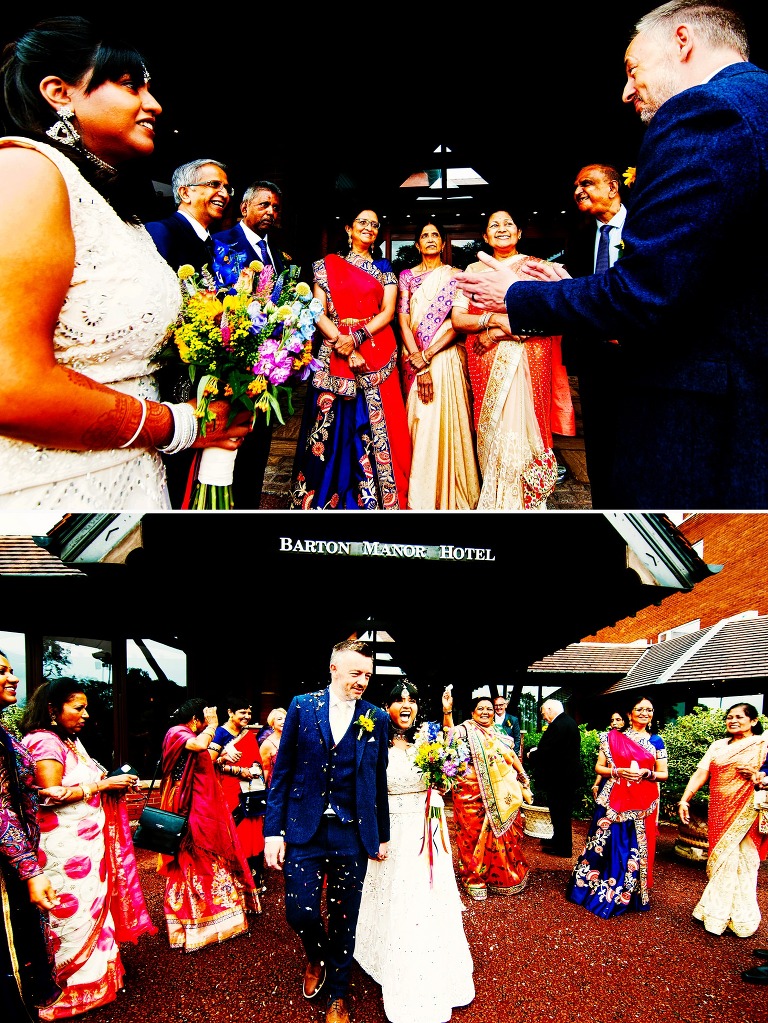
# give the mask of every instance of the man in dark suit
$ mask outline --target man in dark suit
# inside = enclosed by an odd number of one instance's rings
[[[294,697],[289,706],[270,785],[265,822],[265,860],[268,866],[284,870],[286,919],[301,939],[308,959],[303,986],[304,998],[314,999],[325,986],[328,999],[326,1023],[349,1023],[348,989],[358,915],[368,859],[386,860],[389,835],[389,816],[386,773],[388,758],[388,716],[361,698],[371,677],[373,663],[371,646],[361,641],[344,641],[334,646],[330,661],[331,684],[327,689]],[[328,925],[326,930],[320,910],[324,876],[327,880],[326,902]]]
[[[534,773],[535,788],[545,790],[553,828],[553,837],[542,845],[543,850],[555,856],[568,857],[572,856],[572,820],[576,792],[582,780],[582,772],[580,752],[580,734],[576,722],[564,712],[563,704],[557,700],[552,699],[544,702],[541,708],[541,716],[547,724],[538,746],[529,752],[528,759]]]
[[[494,722],[495,727],[513,739],[515,753],[519,755],[520,751],[520,727],[519,718],[512,714],[508,713],[508,702],[506,698],[502,696],[498,696],[493,699],[493,704],[495,713]]]
[[[647,125],[623,231],[623,257],[607,272],[571,280],[561,266],[545,263],[528,271],[537,279],[515,283],[509,272],[481,253],[493,272],[457,275],[457,284],[483,308],[508,312],[513,334],[583,333],[601,341],[618,340],[625,357],[621,383],[621,416],[617,421],[613,464],[608,469],[612,508],[768,508],[768,421],[764,386],[768,375],[768,264],[755,255],[754,241],[768,233],[768,73],[748,62],[749,48],[743,21],[737,13],[693,0],[673,0],[640,19],[625,55],[627,81],[623,95]]]
[[[245,256],[245,267],[255,260],[273,268],[276,278],[292,260],[271,237],[272,230],[279,228],[283,194],[275,183],[258,179],[246,189],[240,207],[242,219],[232,228],[214,234],[215,241],[226,245]],[[251,436],[244,446],[246,458],[240,450],[235,465],[233,483],[233,495],[237,509],[258,509],[260,505],[264,478],[271,444],[274,416],[268,424],[264,415],[258,414]]]
[[[189,264],[198,272],[213,262],[214,244],[210,230],[221,221],[227,209],[232,193],[225,164],[209,159],[199,159],[181,165],[173,172],[171,186],[177,209],[169,218],[150,222],[145,225],[161,255],[176,272],[181,265]],[[196,452],[189,451],[163,457],[172,507],[178,509],[183,508],[190,481],[190,471],[198,456]],[[193,397],[187,368],[180,363],[163,364],[157,375],[161,399],[172,402],[186,401]],[[250,442],[248,437],[238,452],[239,461]]]
[[[621,414],[622,368],[623,350],[613,341],[604,341],[565,334],[563,338],[563,358],[569,372],[577,375],[582,411],[585,453],[593,507],[610,507],[612,503],[611,491],[606,485],[613,464],[616,423]],[[573,278],[603,271],[614,265],[621,252],[621,234],[627,210],[621,200],[619,173],[612,165],[590,164],[580,168],[574,183],[574,199],[580,212],[590,218],[567,240],[562,262]]]

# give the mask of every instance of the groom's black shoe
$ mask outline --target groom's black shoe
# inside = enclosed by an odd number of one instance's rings
[[[761,959],[768,960],[768,949],[753,949],[753,955],[754,955]]]
[[[768,964],[763,964],[742,972],[741,976],[743,980],[751,983],[764,984],[768,984]]]
[[[305,971],[303,985],[303,994],[304,998],[310,1000],[316,997],[324,985],[326,977],[326,970],[325,965],[322,961],[318,963],[308,963]]]

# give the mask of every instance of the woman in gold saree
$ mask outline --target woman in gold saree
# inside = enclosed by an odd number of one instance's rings
[[[557,481],[557,461],[552,447],[552,433],[575,436],[575,418],[566,371],[561,358],[560,337],[518,337],[510,334],[507,314],[479,310],[458,287],[451,316],[454,328],[467,334],[467,351],[478,459],[483,484],[477,508],[514,510],[543,508]],[[483,239],[497,261],[516,271],[531,258],[517,251],[522,233],[508,210],[497,210],[489,216]],[[472,272],[486,272],[489,268],[480,261],[466,268]]]
[[[403,344],[401,356],[401,376],[412,445],[412,458],[408,492],[408,508],[421,510],[446,509],[466,510],[476,508],[480,488],[475,449],[464,335],[456,332],[451,323],[451,312],[455,291],[455,269],[443,262],[444,235],[441,228],[429,220],[419,231],[414,244],[422,260],[417,266],[403,270],[399,276],[398,318]]]
[[[532,802],[528,777],[515,753],[512,739],[494,726],[494,708],[490,697],[474,698],[470,718],[453,728],[452,697],[447,691],[443,696],[444,725],[467,740],[471,753],[471,763],[452,790],[460,879],[467,893],[473,900],[484,901],[488,895],[510,895],[520,893],[527,883],[528,865],[522,853],[523,818],[520,812],[523,801]]]
[[[709,781],[708,836],[707,885],[693,912],[694,919],[701,921],[708,932],[720,935],[729,929],[738,937],[747,937],[757,932],[761,919],[757,898],[758,867],[768,853],[768,833],[761,832],[759,816],[754,806],[753,777],[765,760],[768,744],[757,709],[749,703],[738,703],[727,709],[725,722],[728,736],[712,743],[689,780],[679,805],[679,816],[685,824],[690,821],[689,804],[694,794]]]

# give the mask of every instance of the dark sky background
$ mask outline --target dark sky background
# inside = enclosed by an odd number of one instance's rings
[[[383,197],[413,171],[427,169],[438,144],[449,145],[458,164],[475,167],[516,209],[556,211],[573,207],[572,182],[579,167],[588,162],[609,162],[621,169],[635,163],[643,130],[633,110],[620,101],[624,83],[623,56],[632,26],[653,4],[629,2],[553,8],[543,4],[429,5],[398,9],[388,6],[299,7],[160,5],[77,7],[15,6],[0,27],[3,43],[50,13],[78,13],[97,18],[136,44],[147,55],[155,95],[163,105],[155,154],[147,168],[153,179],[167,182],[175,165],[206,155],[224,161],[238,193],[257,176],[276,179],[286,191],[285,210],[297,225],[328,216],[334,182],[341,175]],[[755,62],[767,67],[765,0],[734,4],[747,21]]]

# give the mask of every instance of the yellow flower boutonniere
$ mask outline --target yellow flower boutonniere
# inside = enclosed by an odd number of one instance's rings
[[[622,257],[624,254],[624,249],[625,247],[623,239],[614,246],[618,249],[618,254],[617,259]]]
[[[364,732],[368,733],[372,732],[375,726],[375,715],[373,710],[371,707],[366,713],[359,716],[356,723],[359,727],[358,740],[362,738]]]
[[[622,177],[623,177],[625,186],[628,188],[635,182],[636,178],[636,167],[630,166],[623,172]]]

